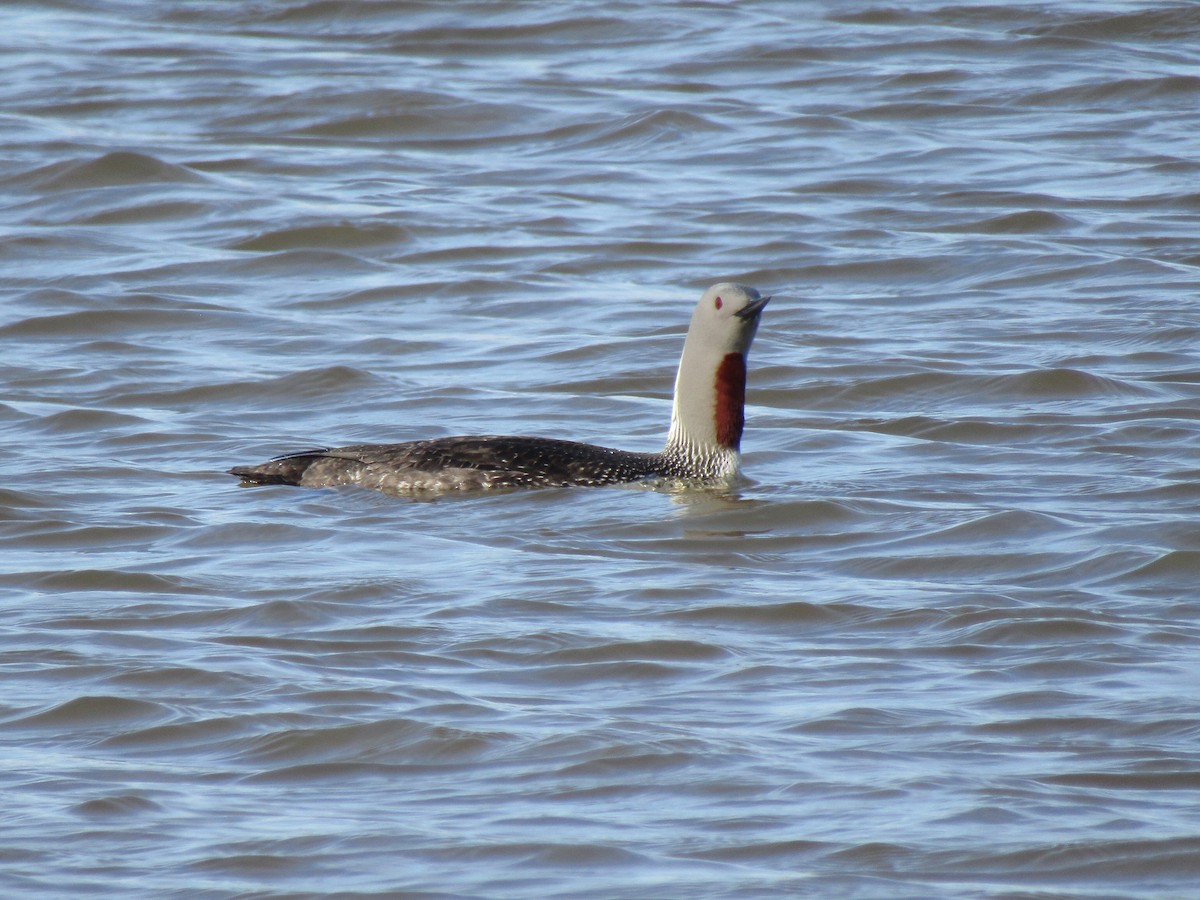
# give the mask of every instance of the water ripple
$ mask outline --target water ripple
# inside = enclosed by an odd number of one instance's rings
[[[1165,3],[889,5],[423,2],[215,4],[54,0],[22,6],[6,19],[0,182],[4,202],[0,516],[6,681],[0,707],[6,896],[191,895],[344,893],[455,896],[1012,896],[1021,892],[1154,898],[1194,892],[1198,629],[1200,373],[1196,350],[1196,7]],[[304,446],[461,433],[536,433],[650,450],[663,444],[681,339],[699,291],[720,279],[745,280],[775,294],[751,357],[743,482],[729,491],[558,490],[410,503],[370,492],[238,488],[227,467]]]

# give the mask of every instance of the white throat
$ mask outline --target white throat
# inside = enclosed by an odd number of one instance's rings
[[[740,444],[743,431],[747,354],[757,328],[758,314],[765,302],[754,289],[723,282],[706,291],[693,313],[676,377],[671,422],[664,453],[705,477],[721,477],[734,475],[740,466]]]

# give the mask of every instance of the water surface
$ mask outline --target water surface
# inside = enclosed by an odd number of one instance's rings
[[[358,3],[230,4],[57,0],[11,7],[0,46],[7,101],[0,115],[0,347],[0,520],[4,693],[0,706],[0,882],[8,896],[299,896],[316,894],[483,897],[1184,897],[1200,879],[1200,501],[1199,6],[1165,3]],[[728,278],[774,293],[751,358],[744,486],[733,495],[564,489],[415,503],[364,491],[240,490],[225,468],[312,445],[482,432],[529,433],[655,450],[665,437],[674,371],[691,307],[705,286]]]

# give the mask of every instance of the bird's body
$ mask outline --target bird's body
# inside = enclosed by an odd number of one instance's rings
[[[744,415],[745,361],[761,312],[768,300],[752,288],[726,282],[706,290],[693,315],[676,380],[672,419],[666,447],[658,453],[632,452],[572,441],[522,436],[479,436],[453,437],[389,444],[366,444],[288,454],[258,465],[230,469],[245,484],[283,484],[316,487],[355,485],[395,494],[425,495],[467,490],[617,484],[659,479],[688,482],[710,482],[728,479],[738,473]]]

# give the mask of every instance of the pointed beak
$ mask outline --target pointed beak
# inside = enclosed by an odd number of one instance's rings
[[[735,313],[737,317],[748,320],[756,317],[764,308],[771,299],[771,295],[752,301],[740,310]]]

